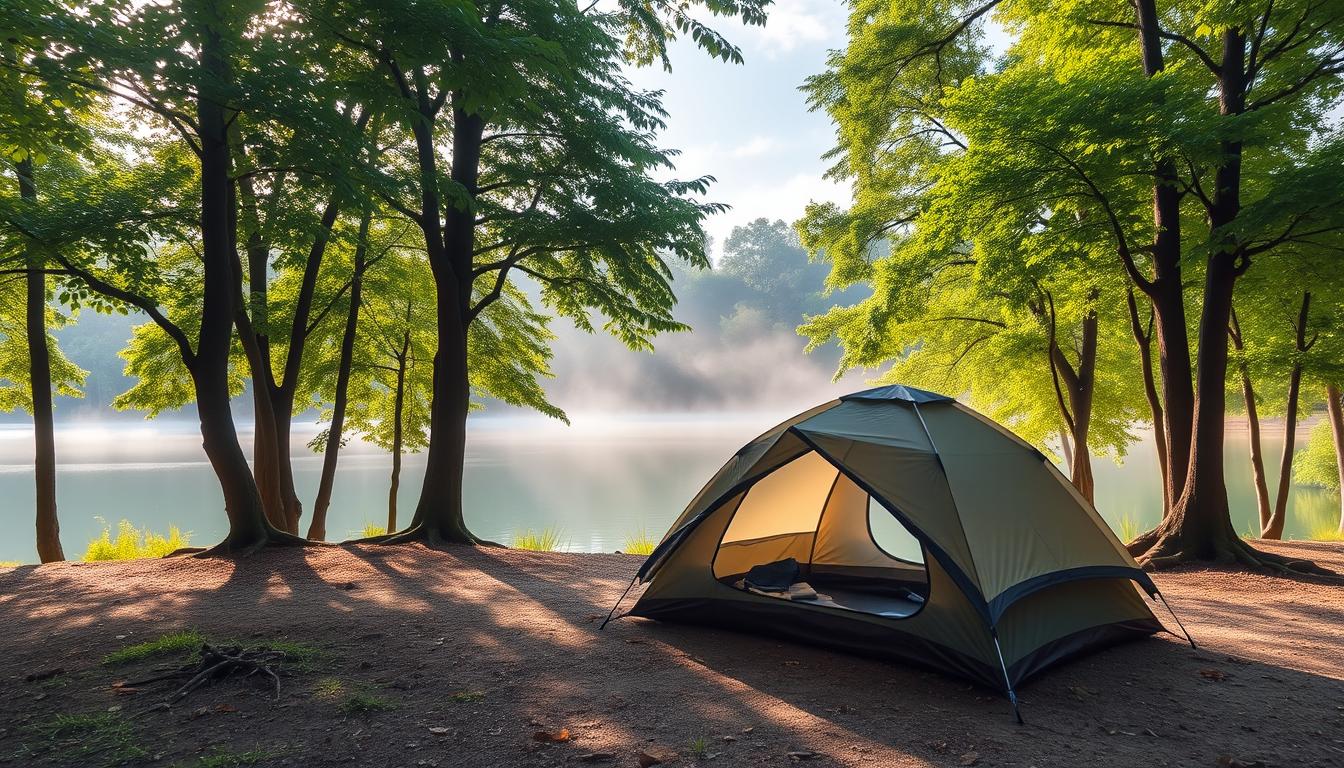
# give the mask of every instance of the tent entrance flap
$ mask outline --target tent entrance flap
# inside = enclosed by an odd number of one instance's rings
[[[916,614],[927,600],[929,580],[917,540],[894,515],[821,454],[810,450],[751,485],[732,510],[712,560],[713,578],[728,586],[795,602],[901,619]],[[794,589],[768,591],[755,589],[745,575],[754,570],[782,563],[797,563],[798,581]],[[881,529],[884,541],[881,545],[874,536]],[[904,558],[889,553],[892,549],[902,551]]]

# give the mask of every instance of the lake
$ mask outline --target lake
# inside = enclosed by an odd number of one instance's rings
[[[534,416],[473,417],[471,425],[465,491],[468,524],[478,535],[507,544],[519,531],[558,528],[564,549],[612,552],[623,547],[627,537],[642,531],[657,540],[698,489],[738,447],[790,414],[708,414],[604,416],[576,413],[571,427]],[[162,533],[173,523],[189,533],[193,545],[210,545],[221,539],[226,528],[220,492],[201,449],[197,423],[183,419],[145,422],[91,422],[58,428],[58,497],[62,539],[68,557],[77,559],[106,522],[114,528],[121,518]],[[342,453],[327,525],[330,539],[353,536],[368,523],[385,523],[390,457],[373,447],[353,441]],[[30,428],[0,424],[0,518],[5,534],[0,541],[0,560],[35,561],[32,513],[34,501]],[[1151,438],[1144,434],[1120,467],[1105,458],[1095,460],[1097,507],[1117,531],[1124,517],[1148,528],[1159,518],[1161,496]],[[1230,424],[1226,459],[1235,526],[1242,533],[1254,530],[1256,514],[1244,426]],[[1312,529],[1338,521],[1339,497],[1317,488],[1293,487],[1285,538],[1307,538]],[[318,429],[314,423],[297,423],[294,430],[295,480],[305,507],[305,531],[322,460],[305,446]],[[410,520],[423,475],[423,456],[406,456],[399,500],[400,521]],[[1273,496],[1282,431],[1269,429],[1264,440]],[[243,432],[244,447],[250,455],[249,434]]]

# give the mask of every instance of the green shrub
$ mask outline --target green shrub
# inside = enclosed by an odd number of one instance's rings
[[[1329,421],[1322,421],[1312,428],[1306,446],[1298,451],[1294,459],[1293,480],[1299,484],[1318,486],[1329,490],[1340,491],[1340,482],[1331,428]]]
[[[515,533],[513,540],[512,547],[516,549],[535,551],[551,552],[558,551],[560,547],[561,532],[558,528],[548,527],[538,532],[529,529]]]
[[[639,555],[651,555],[658,542],[648,535],[648,534],[642,527],[638,532],[626,536],[622,551],[624,554]]]
[[[374,523],[367,523],[358,534],[358,538],[370,538],[384,535],[388,533],[387,529],[383,526],[378,525]]]
[[[147,528],[142,531],[126,520],[120,520],[117,533],[114,540],[106,523],[100,537],[91,541],[83,557],[84,561],[107,561],[162,557],[189,545],[189,534],[183,534],[177,526],[170,526],[166,536],[153,533]]]

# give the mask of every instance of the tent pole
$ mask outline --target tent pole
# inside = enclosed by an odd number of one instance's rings
[[[620,597],[598,629],[602,631],[612,618],[615,612],[621,603],[625,598],[633,587],[638,579],[637,574],[622,593]]]
[[[1176,614],[1160,591],[1154,591],[1168,611],[1181,630],[1192,649],[1197,649],[1198,647]]]
[[[1004,676],[1005,686],[1016,720],[1019,725],[1023,725],[1024,721],[1021,715],[1016,694],[1010,681],[1005,661],[1002,652],[996,629],[991,629],[991,634]]]

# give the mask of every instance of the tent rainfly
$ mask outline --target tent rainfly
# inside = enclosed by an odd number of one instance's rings
[[[1016,685],[1066,658],[1163,630],[1135,585],[1155,599],[1161,595],[1100,516],[1045,456],[1002,426],[946,396],[894,384],[847,395],[803,413],[773,428],[739,450],[694,498],[636,574],[634,584],[648,585],[627,615],[756,631],[851,652],[928,666],[1004,692],[1017,712]]]

